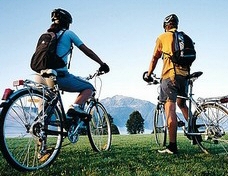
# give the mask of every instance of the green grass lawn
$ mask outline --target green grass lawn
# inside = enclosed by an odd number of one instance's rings
[[[91,148],[87,136],[81,136],[79,142],[76,144],[67,145],[62,148],[60,154],[55,162],[51,166],[34,172],[20,173],[7,164],[1,153],[0,154],[0,175],[35,175],[39,176],[54,175],[59,176],[63,175],[72,176],[84,175],[95,176],[134,176],[138,175],[142,176],[153,175],[168,175],[172,176],[177,175],[183,176],[192,175],[202,175],[206,176],[208,175],[217,176],[228,175],[228,156],[222,156],[208,155],[201,152],[197,145],[195,146],[191,145],[189,140],[179,133],[178,142],[179,153],[176,155],[160,154],[156,151],[160,148],[155,144],[154,136],[149,134],[145,135],[113,135],[113,138],[111,151],[100,153],[93,152]],[[63,145],[70,143],[66,138]]]

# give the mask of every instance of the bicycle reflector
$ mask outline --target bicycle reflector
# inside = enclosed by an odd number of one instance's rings
[[[228,101],[228,96],[221,98],[220,101],[222,103],[227,103]]]
[[[6,100],[10,97],[9,96],[15,91],[9,88],[8,88],[6,89],[5,89],[2,99],[2,100]]]
[[[24,81],[22,80],[16,80],[18,81],[14,81],[13,84],[14,87],[19,86],[24,84]]]

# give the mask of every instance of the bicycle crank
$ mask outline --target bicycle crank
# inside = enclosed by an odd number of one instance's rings
[[[81,132],[81,128],[84,126],[84,122],[82,121],[80,121],[79,124],[72,124],[69,129],[68,132],[68,138],[71,143],[75,143],[79,140],[79,136]]]

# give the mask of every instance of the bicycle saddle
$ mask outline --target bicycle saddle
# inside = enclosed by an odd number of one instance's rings
[[[44,77],[49,78],[47,77],[53,76],[57,76],[57,72],[55,70],[51,69],[44,69],[46,70],[41,70],[40,73],[41,76]]]
[[[199,71],[197,72],[195,72],[187,76],[187,79],[196,78],[200,77],[203,73],[204,72]]]

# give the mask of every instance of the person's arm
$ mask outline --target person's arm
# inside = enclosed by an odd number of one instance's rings
[[[79,49],[86,55],[93,60],[101,65],[103,65],[104,64],[100,58],[90,49],[84,44],[83,44],[79,46]]]
[[[148,71],[148,74],[147,74],[149,78],[150,76],[153,72],[157,64],[157,62],[159,58],[158,58],[155,56],[153,56],[150,63]]]
[[[84,44],[81,40],[73,31],[69,30],[66,31],[68,34],[71,42],[73,42],[75,46],[76,46],[86,55],[93,60],[101,65],[101,66],[104,65],[103,61],[90,49]]]
[[[108,73],[110,70],[109,66],[100,59],[95,53],[84,44],[81,44],[78,48],[86,55],[90,58],[96,62],[100,64],[99,72],[100,70],[101,72],[104,71],[106,73]]]
[[[159,39],[157,39],[155,49],[154,47],[154,52],[151,60],[150,63],[148,71],[147,76],[150,77],[154,70],[157,64],[158,59],[162,56],[162,45]]]

